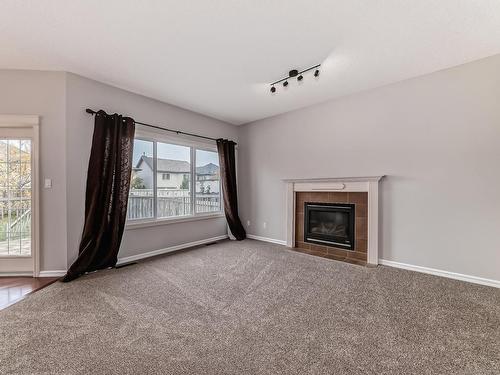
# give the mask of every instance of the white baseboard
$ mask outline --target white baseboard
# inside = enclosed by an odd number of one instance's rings
[[[66,274],[66,270],[49,270],[45,271],[40,271],[39,276],[40,277],[61,277],[65,275]]]
[[[31,271],[27,271],[29,272],[0,272],[0,277],[31,277],[33,276],[33,272]]]
[[[188,248],[205,244],[221,240],[228,238],[228,234],[224,235],[192,242],[186,243],[165,248],[151,251],[135,255],[119,258],[117,264],[118,265],[139,260],[171,252]]]
[[[392,261],[381,259],[379,259],[379,264],[423,273],[449,278],[492,287],[500,288],[500,281],[496,280],[461,274],[448,271],[435,269]],[[250,234],[246,234],[248,238],[252,239],[286,246],[286,241],[263,237]]]
[[[392,267],[424,273],[448,278],[464,281],[477,284],[500,288],[500,281],[498,280],[489,279],[473,276],[456,273],[448,271],[435,269],[426,267],[413,265],[392,261],[381,259],[379,259],[379,264]]]
[[[187,248],[204,244],[225,239],[229,236],[225,235],[220,236],[206,239],[183,244],[161,249],[148,252],[126,257],[120,258],[119,257],[117,265],[134,261],[170,252]],[[61,277],[65,275],[67,271],[65,270],[47,270],[45,271],[40,271],[39,277]],[[0,273],[0,276],[32,276],[32,272],[28,272],[26,273]]]
[[[266,242],[282,245],[285,245],[286,247],[286,242],[285,240],[281,240],[264,237],[254,235],[250,234],[247,234],[247,238],[261,241]]]

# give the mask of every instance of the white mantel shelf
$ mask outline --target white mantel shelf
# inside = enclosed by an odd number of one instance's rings
[[[306,179],[302,178],[300,179],[283,179],[284,183],[289,183],[312,182],[364,182],[373,181],[377,182],[381,180],[385,175],[379,176],[356,177],[347,177],[325,178],[318,178]]]
[[[380,180],[385,176],[350,177],[317,178],[307,179],[283,179],[287,186],[287,206],[286,213],[287,231],[286,235],[287,239],[287,246],[293,248],[295,245],[295,213],[296,205],[295,198],[296,192],[368,192],[368,236],[367,263],[370,265],[378,265],[379,258],[378,255],[379,213],[378,209],[379,195],[378,188]]]

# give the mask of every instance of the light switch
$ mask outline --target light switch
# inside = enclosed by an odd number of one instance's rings
[[[44,187],[47,188],[47,189],[52,187],[52,180],[48,178],[47,177],[44,181]]]

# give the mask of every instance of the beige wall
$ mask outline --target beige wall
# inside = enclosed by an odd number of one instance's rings
[[[52,189],[40,188],[40,241],[41,245],[40,262],[41,270],[66,270],[67,259],[66,242],[66,182],[65,149],[65,73],[11,70],[0,70],[0,114],[11,114],[16,115],[27,114],[40,116],[40,172],[41,182],[45,178],[52,178]]]
[[[240,211],[244,225],[250,219],[249,233],[285,241],[285,186],[281,179],[298,178],[386,175],[381,186],[381,258],[394,261],[500,280],[500,54],[490,58],[337,100],[295,111],[246,125],[239,130],[239,170]]]

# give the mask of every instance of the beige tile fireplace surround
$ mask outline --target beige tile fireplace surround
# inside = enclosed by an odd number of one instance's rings
[[[361,264],[378,265],[378,251],[379,215],[378,208],[379,194],[378,189],[379,183],[383,176],[371,176],[369,177],[353,177],[306,179],[288,179],[283,181],[287,184],[286,224],[287,222],[286,240],[287,246],[310,254]],[[323,203],[349,203],[355,205],[355,245],[352,251],[329,245],[314,244],[304,241],[304,233],[303,229],[304,215],[303,209],[304,202]]]

